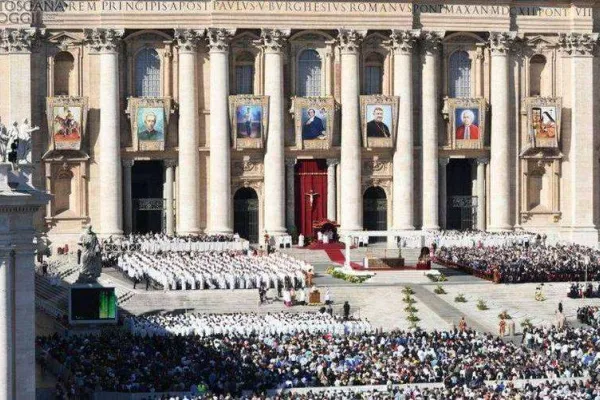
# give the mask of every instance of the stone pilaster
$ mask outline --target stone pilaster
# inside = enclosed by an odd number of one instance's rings
[[[362,230],[361,156],[362,152],[359,110],[360,81],[359,76],[359,49],[363,34],[353,30],[347,30],[341,29],[338,38],[341,51],[341,101],[342,111],[341,130],[342,134],[341,143],[341,158],[340,167],[343,172],[341,176],[341,197],[343,201],[341,205],[341,230],[345,232],[358,231]]]
[[[120,148],[120,109],[119,86],[119,46],[125,30],[99,29],[88,29],[84,31],[86,44],[90,47],[91,53],[99,54],[101,75],[99,100],[100,116],[99,138],[100,142],[99,167],[100,195],[102,202],[100,209],[100,233],[104,236],[123,234],[122,178]]]
[[[200,166],[199,145],[198,96],[196,91],[199,84],[197,78],[197,48],[204,34],[204,30],[178,29],[175,33],[179,49],[179,61],[178,65],[179,71],[178,87],[179,97],[179,143],[178,162],[179,166],[178,187],[178,214],[177,233],[183,235],[200,233],[200,192],[198,175]]]
[[[447,166],[449,162],[449,157],[442,157],[438,159],[439,163],[439,220],[441,228],[446,229],[447,221]]]
[[[231,148],[229,132],[228,100],[229,90],[229,46],[231,38],[235,32],[234,30],[211,28],[207,32],[210,57],[210,82],[214,83],[210,85],[210,150],[209,173],[209,208],[208,225],[207,232],[212,233],[233,233],[233,224],[231,186],[231,165],[230,154]]]
[[[264,93],[269,97],[269,117],[268,132],[264,160],[264,181],[266,194],[264,203],[265,217],[265,230],[270,236],[284,234],[286,230],[285,221],[285,169],[284,140],[285,136],[284,121],[285,104],[284,95],[284,77],[283,73],[284,57],[283,49],[286,43],[286,38],[290,32],[276,29],[262,29],[261,34],[261,45],[264,50],[265,63],[264,67],[265,87]]]
[[[434,31],[424,31],[421,36],[423,52],[422,103],[422,183],[423,191],[422,196],[423,230],[439,230],[439,208],[438,144],[440,108],[439,73],[439,54],[444,32]]]
[[[168,159],[164,161],[165,173],[165,191],[166,213],[166,227],[165,231],[167,235],[173,236],[175,231],[174,216],[174,185],[175,169],[177,165],[177,160]]]
[[[295,173],[296,158],[285,160],[286,170],[286,224],[289,231],[295,226],[295,178],[294,171]]]
[[[508,91],[509,87],[509,52],[515,37],[515,32],[491,32],[489,40],[491,55],[491,133],[490,184],[494,189],[494,194],[490,200],[490,231],[504,231],[513,229],[513,220],[511,216],[511,193],[510,184],[513,177],[511,173],[511,160],[510,155],[512,131],[510,127],[510,115],[509,110],[510,100]]]
[[[570,83],[571,129],[569,153],[567,157],[571,186],[569,191],[570,201],[570,210],[571,240],[578,243],[596,247],[598,243],[598,233],[594,221],[594,211],[597,207],[594,194],[597,170],[594,166],[598,161],[594,139],[594,99],[593,58],[598,39],[598,34],[569,33],[560,35],[559,44],[563,55],[570,58]]]
[[[122,160],[123,170],[123,189],[124,207],[123,205],[124,231],[126,233],[131,233],[133,228],[133,219],[132,190],[132,168],[134,164],[134,160],[128,159],[126,160]]]
[[[396,141],[393,158],[393,194],[392,225],[394,230],[414,230],[414,156],[413,145],[414,141],[413,102],[413,47],[419,31],[405,31],[393,30],[388,44],[393,52],[393,94],[400,97],[399,119],[402,123],[397,124]]]
[[[476,158],[477,168],[477,229],[481,231],[486,231],[486,192],[485,171],[485,167],[489,162],[488,158]]]
[[[327,163],[328,167],[327,172],[327,218],[332,221],[336,220],[337,191],[336,184],[336,166],[340,163],[335,159],[327,159]]]

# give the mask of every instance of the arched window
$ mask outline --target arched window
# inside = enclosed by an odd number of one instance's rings
[[[298,62],[297,87],[297,95],[302,97],[311,96],[321,96],[321,85],[322,65],[321,58],[318,53],[318,52],[312,49],[308,49],[303,51],[300,55]]]
[[[542,93],[542,80],[544,72],[546,65],[546,58],[542,55],[534,55],[530,60],[529,74],[530,78],[530,96],[540,96]]]
[[[139,97],[157,97],[161,96],[160,63],[160,58],[156,50],[151,48],[145,48],[137,53],[135,61],[135,95]]]
[[[235,94],[254,94],[254,55],[248,52],[243,52],[236,57],[235,62]]]
[[[369,54],[365,60],[365,73],[364,94],[367,95],[371,95],[382,94],[383,65],[383,59],[381,55],[375,52]]]
[[[471,61],[467,52],[465,51],[457,51],[450,56],[449,63],[449,70],[450,74],[449,85],[449,97],[454,98],[467,97],[471,96],[470,80],[471,70]]]
[[[64,51],[58,53],[54,58],[54,95],[71,95],[70,91],[71,81],[73,80],[74,58],[71,53]]]

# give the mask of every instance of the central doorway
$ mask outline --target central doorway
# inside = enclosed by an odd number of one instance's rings
[[[327,163],[325,159],[307,159],[305,160],[298,160],[295,169],[295,205],[296,209],[295,218],[297,230],[306,237],[314,237],[315,233],[313,227],[314,223],[324,219],[327,215],[327,203],[328,199],[327,188]]]
[[[380,187],[374,187],[367,188],[363,195],[363,226],[366,231],[387,231],[387,198],[384,190]],[[371,242],[384,242],[388,239],[385,237],[372,237],[368,239]]]
[[[259,203],[257,194],[255,190],[251,188],[240,188],[235,192],[234,199],[234,231],[242,238],[246,239],[252,243],[258,243],[259,233],[259,219],[258,217]]]
[[[477,218],[477,197],[473,196],[474,176],[474,169],[470,159],[451,159],[446,167],[447,181],[447,197],[446,220],[446,229],[451,230],[468,230],[476,228]]]
[[[132,231],[136,233],[148,233],[152,232],[157,233],[163,231],[164,223],[163,223],[165,204],[163,196],[163,164],[161,160],[145,161],[140,161],[136,160],[132,168],[132,191],[133,207],[132,214],[133,224]]]

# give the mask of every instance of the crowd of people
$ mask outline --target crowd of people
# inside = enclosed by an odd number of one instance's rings
[[[245,390],[260,391],[276,388],[403,384],[443,382],[446,387],[481,388],[486,380],[545,379],[588,377],[596,382],[600,377],[600,345],[598,329],[567,329],[560,331],[535,329],[527,333],[522,345],[508,343],[493,335],[477,333],[471,330],[446,332],[398,331],[342,335],[301,333],[252,335],[243,338],[221,334],[210,336],[142,336],[123,331],[104,331],[97,336],[39,337],[37,343],[41,349],[73,373],[65,385],[75,392],[98,390],[106,391],[139,392],[187,391],[201,384],[212,392],[238,394]]]
[[[241,313],[225,314],[174,314],[154,315],[142,317],[130,317],[125,320],[126,328],[135,335],[145,337],[175,335],[207,337],[205,336],[225,335],[229,337],[245,337],[271,335],[293,335],[299,333],[322,334],[330,333],[335,335],[371,333],[372,328],[369,322],[365,320],[353,320],[331,315],[327,313],[304,312],[302,313],[275,313],[262,315]]]
[[[437,262],[459,268],[498,282],[509,283],[538,282],[567,281],[582,281],[586,279],[591,281],[600,279],[600,252],[585,246],[574,244],[559,244],[552,246],[536,242],[518,242],[506,246],[490,247],[481,245],[467,246],[439,247],[436,251],[435,255]]]
[[[438,247],[494,247],[533,244],[545,244],[547,239],[546,234],[539,234],[518,231],[506,232],[463,231],[450,230],[448,231],[428,231],[424,238],[426,246]]]
[[[278,289],[284,287],[305,288],[307,274],[313,269],[310,264],[282,253],[274,253],[266,255],[255,255],[249,256],[242,252],[227,251],[229,252],[170,252],[155,254],[140,252],[130,252],[121,254],[118,258],[116,267],[124,272],[130,279],[139,281],[150,279],[160,285],[164,290],[211,289],[257,289],[261,287]]]
[[[578,320],[583,323],[591,326],[596,328],[600,328],[600,306],[584,306],[579,308],[578,307],[577,316]]]
[[[242,250],[244,245],[247,250],[247,242],[243,242],[240,238],[238,234],[217,234],[211,235],[207,234],[172,236],[162,233],[158,233],[132,234],[119,237],[108,237],[102,244],[104,254],[105,253],[132,251],[141,251],[147,253],[154,253],[176,251],[190,252],[191,251],[203,251]]]

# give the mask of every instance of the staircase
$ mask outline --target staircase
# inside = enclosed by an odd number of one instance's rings
[[[56,286],[51,284],[49,280],[42,276],[35,274],[35,288],[36,302],[39,306],[50,314],[55,316],[61,313],[66,315],[68,308],[68,296],[69,290],[65,287],[60,285]]]

